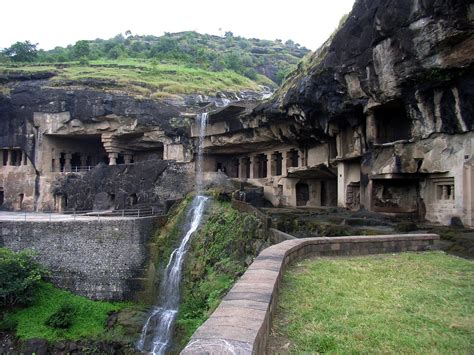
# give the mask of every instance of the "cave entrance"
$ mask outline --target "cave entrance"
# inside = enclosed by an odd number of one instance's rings
[[[296,205],[299,206],[306,206],[308,202],[310,197],[308,184],[304,183],[297,183],[296,186]]]
[[[407,140],[411,138],[411,121],[407,114],[403,103],[398,99],[375,108],[374,113],[376,125],[376,143],[382,144],[402,140]]]
[[[134,193],[129,195],[129,205],[132,206],[137,205],[138,201],[138,197],[136,193]]]
[[[19,193],[21,194],[18,194],[17,198],[16,209],[20,211],[23,209],[24,194],[23,193]]]
[[[63,212],[66,210],[67,206],[67,195],[65,194],[55,194],[54,197],[54,210],[58,212]]]
[[[0,187],[0,206],[2,206],[4,202],[4,191],[2,187]]]

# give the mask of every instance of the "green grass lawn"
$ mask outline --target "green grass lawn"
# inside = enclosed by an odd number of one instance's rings
[[[16,330],[16,335],[22,340],[34,338],[42,338],[51,341],[64,340],[77,340],[83,338],[97,338],[101,339],[105,338],[106,324],[109,313],[123,309],[129,304],[125,303],[115,303],[92,301],[84,297],[73,295],[72,293],[59,289],[48,283],[42,282],[36,294],[36,301],[29,307],[17,309],[6,314],[4,322],[12,323],[17,323]],[[72,306],[75,312],[72,318],[72,324],[69,329],[59,330],[53,328],[45,324],[48,318],[65,304],[68,304]]]
[[[175,94],[189,94],[193,93],[208,94],[214,94],[219,91],[236,91],[248,89],[258,90],[258,84],[269,84],[269,79],[260,75],[255,82],[230,70],[218,72],[209,71],[204,69],[186,66],[182,64],[164,63],[157,63],[127,59],[129,60],[103,61],[90,61],[88,65],[82,65],[77,62],[72,62],[63,67],[59,66],[31,64],[27,65],[0,65],[0,73],[17,72],[24,72],[33,73],[50,71],[55,72],[56,76],[50,79],[52,85],[59,85],[66,80],[97,79],[113,80],[117,83],[109,88],[122,89],[134,94],[138,94],[147,97],[160,98]]]
[[[438,252],[429,252],[350,258],[328,259],[314,259],[301,262],[290,268],[285,274],[270,340],[270,352],[311,353],[377,353],[474,354],[474,262]]]

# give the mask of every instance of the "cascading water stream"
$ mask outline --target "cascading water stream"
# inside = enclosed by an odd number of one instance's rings
[[[206,202],[208,198],[201,195],[203,184],[203,172],[202,168],[203,156],[203,146],[208,114],[204,113],[197,117],[199,128],[199,141],[196,162],[196,185],[197,195],[193,200],[187,214],[183,230],[186,230],[178,248],[173,251],[167,266],[164,272],[164,277],[160,289],[160,300],[157,306],[153,307],[151,313],[144,326],[137,346],[138,350],[149,352],[153,354],[163,354],[171,344],[173,326],[178,312],[180,297],[180,292],[179,287],[181,279],[182,267],[185,255],[188,250],[191,237],[200,225]]]

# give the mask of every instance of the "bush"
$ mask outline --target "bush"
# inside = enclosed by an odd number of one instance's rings
[[[0,322],[0,331],[15,331],[18,324],[18,321],[15,319],[9,318],[5,318],[1,321]]]
[[[73,306],[68,304],[63,304],[60,309],[59,309],[48,318],[45,323],[48,326],[57,329],[68,329],[73,323],[73,319],[75,314],[75,310]]]
[[[24,251],[16,253],[4,248],[0,248],[0,308],[20,304],[25,305],[31,302],[34,297],[34,292],[44,274],[44,270],[33,258],[34,254],[30,251]]]

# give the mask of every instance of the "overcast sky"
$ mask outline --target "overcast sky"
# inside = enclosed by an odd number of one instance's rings
[[[100,38],[107,39],[129,30],[134,34],[161,35],[165,32],[176,32],[188,30],[218,35],[231,30],[235,35],[265,39],[291,39],[313,50],[317,48],[324,42],[337,26],[340,18],[351,10],[354,0],[243,0],[237,1],[197,0],[81,0],[77,1],[57,0],[3,0],[2,5],[2,14],[0,22],[0,48],[9,47],[13,42],[28,40],[39,44],[40,48],[46,49],[73,44],[78,40]]]

